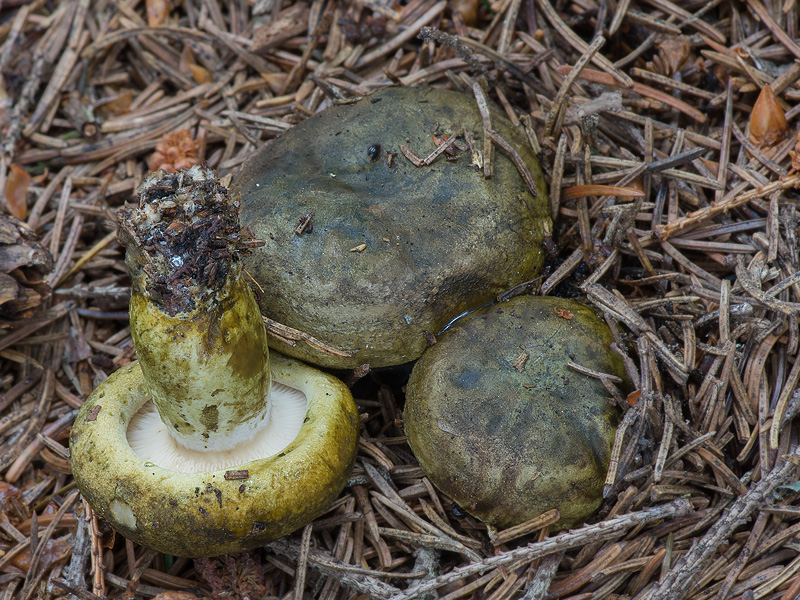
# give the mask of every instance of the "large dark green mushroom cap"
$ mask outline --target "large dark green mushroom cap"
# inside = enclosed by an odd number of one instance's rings
[[[394,365],[417,359],[431,338],[456,316],[490,301],[500,292],[535,277],[542,265],[542,240],[550,226],[546,187],[537,162],[526,139],[498,112],[492,110],[492,128],[518,152],[535,180],[536,196],[531,194],[513,162],[495,146],[493,176],[488,180],[473,163],[465,138],[458,140],[457,158],[441,155],[428,166],[416,167],[401,153],[401,144],[423,159],[437,148],[434,137],[474,135],[474,149],[483,150],[483,124],[474,98],[452,91],[416,88],[387,88],[352,104],[336,106],[303,122],[262,149],[243,166],[231,185],[231,197],[242,197],[242,218],[266,244],[248,258],[247,268],[263,290],[259,301],[264,314],[277,321],[304,331],[333,348],[358,351],[350,357],[330,356],[300,342],[295,348],[271,339],[271,345],[279,351],[323,366],[343,368],[369,363],[374,367]],[[295,234],[301,219],[312,214],[311,227]]]
[[[626,377],[621,359],[609,346],[614,341],[607,326],[587,306],[559,298],[522,296],[505,303],[483,308],[453,325],[416,363],[408,385],[404,421],[409,444],[432,482],[474,516],[501,527],[518,524],[556,507],[561,513],[560,526],[568,527],[585,519],[599,507],[619,413],[607,400],[608,393],[601,383],[566,366],[568,361],[605,373]]]

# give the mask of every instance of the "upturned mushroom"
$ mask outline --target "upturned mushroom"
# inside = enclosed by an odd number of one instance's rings
[[[625,379],[623,361],[609,346],[614,341],[609,328],[587,306],[560,298],[520,296],[508,302],[483,308],[456,323],[416,362],[407,389],[404,423],[410,446],[432,483],[474,516],[499,527],[515,526],[553,508],[560,512],[559,526],[566,527],[583,521],[599,507],[619,415],[618,409],[607,401],[608,393],[600,381],[567,366],[570,361],[580,366]]]
[[[236,174],[230,190],[233,197],[241,196],[243,219],[266,244],[247,258],[247,268],[264,290],[259,299],[263,313],[278,322],[301,330],[337,353],[320,351],[321,345],[270,339],[272,348],[327,368],[351,368],[367,363],[376,368],[414,361],[452,319],[493,300],[497,294],[536,277],[543,261],[542,241],[551,229],[547,189],[536,158],[526,138],[498,111],[488,106],[483,117],[473,96],[449,90],[398,87],[379,90],[356,102],[335,106],[306,120],[257,151]],[[487,135],[506,144],[487,143]],[[492,159],[482,153],[491,147]]]
[[[119,238],[127,246],[126,261],[133,282],[129,324],[139,360],[111,375],[85,402],[72,430],[70,442],[74,478],[86,500],[118,531],[138,543],[176,556],[210,556],[253,548],[304,525],[326,509],[343,488],[356,456],[359,420],[350,391],[337,379],[289,358],[269,354],[261,314],[243,270],[242,256],[257,243],[238,223],[238,203],[231,201],[210,169],[196,167],[174,174],[152,173],[139,188],[139,207],[119,210]]]

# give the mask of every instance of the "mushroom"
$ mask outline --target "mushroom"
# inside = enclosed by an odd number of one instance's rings
[[[119,238],[127,246],[126,261],[132,280],[130,315],[131,333],[139,359],[111,375],[85,402],[72,429],[70,441],[73,474],[80,490],[97,513],[128,538],[159,551],[178,556],[210,556],[252,548],[297,529],[324,511],[343,488],[356,456],[359,419],[348,387],[335,378],[289,358],[269,354],[260,310],[243,271],[242,255],[258,243],[238,222],[238,203],[230,201],[211,169],[196,166],[180,173],[151,173],[139,189],[139,207],[119,210]]]
[[[567,366],[569,362],[624,379],[625,373],[621,357],[611,350],[612,333],[589,307],[562,298],[519,296],[506,303],[485,307],[455,323],[415,364],[408,386],[403,422],[411,448],[431,481],[472,515],[501,528],[519,524],[555,507],[560,513],[559,527],[567,527],[583,521],[599,507],[619,415],[618,410],[607,401],[607,391],[600,381]]]
[[[535,278],[543,262],[542,243],[551,226],[546,185],[529,142],[498,110],[486,109],[491,129],[513,149],[517,164],[498,146],[494,146],[491,177],[483,169],[484,121],[474,98],[454,91],[426,88],[383,88],[356,102],[335,106],[299,124],[258,151],[242,166],[231,186],[232,197],[241,196],[243,219],[266,244],[247,258],[247,269],[265,291],[259,296],[262,312],[276,321],[302,331],[339,352],[323,353],[319,345],[270,339],[270,346],[284,353],[329,368],[351,368],[367,363],[376,368],[415,361],[449,321],[494,299],[498,293]],[[530,187],[521,173],[530,177]]]

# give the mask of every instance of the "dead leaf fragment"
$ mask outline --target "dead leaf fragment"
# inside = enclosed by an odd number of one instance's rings
[[[556,315],[561,318],[567,320],[571,320],[574,315],[570,310],[555,307],[554,310]]]
[[[522,352],[511,364],[512,367],[519,372],[523,372],[530,355],[526,350],[522,349]]]
[[[686,36],[672,36],[663,40],[656,45],[661,63],[664,70],[663,74],[670,77],[681,70],[689,58],[691,49],[689,38]]]
[[[169,0],[146,0],[146,6],[147,22],[150,27],[156,27],[164,25],[166,22],[170,12],[170,5]]]
[[[31,176],[25,169],[18,165],[12,164],[9,171],[5,187],[5,196],[9,211],[14,217],[23,220],[27,218],[27,193],[32,179]]]
[[[3,84],[0,82],[0,119],[4,119],[6,115],[6,111],[13,105],[13,101],[6,90]]]
[[[14,278],[4,273],[0,273],[0,306],[16,298],[18,293],[18,284]]]
[[[183,71],[188,71],[195,83],[200,84],[208,83],[213,81],[213,76],[205,67],[198,65],[190,46],[185,45],[180,55],[179,68]]]
[[[155,596],[153,600],[199,600],[197,596],[189,592],[184,591],[172,590],[168,590],[163,592],[162,592]]]
[[[641,177],[637,177],[628,183],[627,187],[644,193],[644,186],[643,181]]]
[[[749,126],[749,140],[758,147],[765,146],[771,146],[779,142],[785,137],[788,127],[784,112],[769,85],[764,85],[757,99],[750,117]]]
[[[478,11],[480,7],[480,4],[478,0],[451,0],[450,4],[450,8],[453,14],[459,16],[467,26],[474,27],[478,21]]]
[[[39,558],[38,567],[42,569],[46,569],[54,562],[61,559],[72,549],[66,538],[51,539],[47,541],[44,549]],[[11,561],[14,566],[27,573],[30,566],[31,556],[31,551],[27,548],[15,556]]]
[[[794,150],[788,151],[792,161],[791,172],[800,172],[800,132],[798,132],[795,146]]]
[[[0,512],[8,513],[14,503],[18,502],[20,498],[20,490],[16,487],[4,481],[0,481]]]
[[[133,97],[133,90],[127,90],[114,97],[104,104],[98,107],[97,111],[103,118],[111,118],[129,112]]]
[[[718,176],[719,168],[719,163],[705,158],[700,156],[700,161],[704,164],[715,177]]]
[[[102,406],[98,404],[92,407],[87,414],[86,421],[89,422],[96,421],[98,415],[102,407]]]
[[[213,77],[209,71],[203,67],[199,65],[195,64],[188,64],[187,66],[189,70],[193,80],[198,84],[210,83],[213,79]]]

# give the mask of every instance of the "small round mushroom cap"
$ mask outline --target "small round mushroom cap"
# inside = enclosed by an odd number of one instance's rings
[[[430,480],[471,514],[500,528],[519,524],[553,508],[560,510],[560,526],[567,527],[583,521],[599,507],[619,413],[607,400],[608,393],[601,382],[567,367],[569,361],[590,369],[624,378],[625,374],[621,358],[609,348],[613,338],[607,326],[589,308],[574,301],[547,297],[519,296],[506,303],[486,307],[455,323],[416,363],[407,387],[404,421],[408,442]]]
[[[324,511],[343,489],[357,453],[359,419],[350,391],[339,380],[296,361],[273,353],[271,361],[273,383],[271,418],[278,412],[289,413],[295,424],[273,423],[263,433],[272,437],[275,428],[282,430],[260,451],[268,455],[254,457],[256,443],[237,449],[251,454],[232,455],[233,449],[210,464],[192,464],[192,456],[208,454],[179,448],[158,418],[148,417],[146,405],[150,403],[140,365],[135,362],[111,375],[85,402],[72,428],[70,443],[73,473],[79,488],[94,509],[119,532],[136,542],[170,555],[193,557],[210,556],[252,549],[303,526]],[[149,419],[162,427],[144,440],[140,440],[142,419]],[[157,454],[160,447],[183,454],[179,457]],[[136,416],[140,426],[128,426]]]
[[[247,258],[247,268],[261,287],[261,312],[277,322],[302,330],[332,348],[357,351],[349,356],[331,356],[301,341],[294,347],[270,339],[270,345],[281,352],[329,368],[352,368],[368,362],[373,367],[396,365],[417,359],[435,335],[458,315],[491,301],[498,293],[535,277],[543,263],[542,242],[551,226],[546,184],[527,139],[499,112],[491,109],[491,128],[515,150],[530,174],[535,192],[531,192],[513,161],[495,145],[490,179],[477,164],[484,147],[483,123],[475,98],[454,91],[401,87],[382,89],[352,104],[338,105],[304,121],[258,151],[235,176],[230,189],[231,197],[242,199],[241,217],[266,244]],[[452,146],[427,165],[415,166],[403,152],[424,159],[452,140]]]

